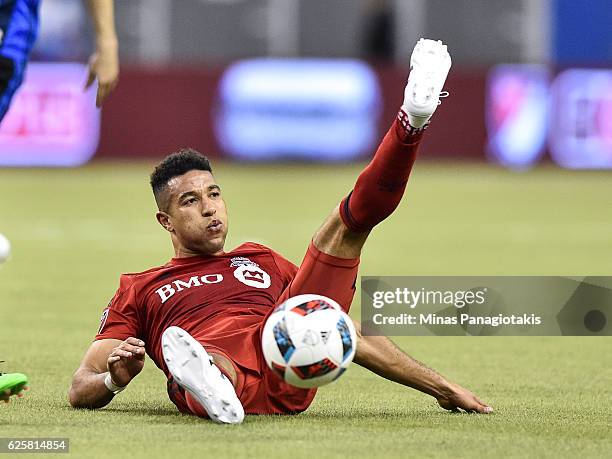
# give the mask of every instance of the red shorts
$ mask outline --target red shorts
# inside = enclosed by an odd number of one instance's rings
[[[272,309],[264,313],[231,317],[224,323],[214,324],[222,330],[227,329],[225,339],[211,341],[204,336],[194,336],[209,352],[221,354],[232,362],[237,376],[236,392],[247,414],[293,414],[301,412],[308,408],[316,393],[316,389],[300,389],[286,383],[269,369],[263,357],[261,349],[261,336],[266,319],[272,313]],[[280,304],[291,297],[302,294],[320,294],[333,299],[340,304],[344,311],[348,312],[354,295],[359,259],[342,259],[321,252],[311,243],[303,261],[294,278],[281,295],[276,304]],[[204,415],[203,409],[179,386],[171,378],[168,382],[168,391],[170,398],[182,413]]]

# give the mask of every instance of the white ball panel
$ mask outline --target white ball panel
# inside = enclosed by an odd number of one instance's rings
[[[329,383],[336,379],[351,362],[354,356],[356,344],[356,333],[352,322],[335,301],[319,295],[299,295],[288,300],[280,306],[278,311],[272,314],[265,325],[262,337],[262,347],[267,364],[272,368],[272,362],[287,367],[284,378],[286,382],[297,387],[307,388],[318,387]],[[295,348],[287,363],[285,362],[273,332],[274,325],[284,317],[288,336]],[[342,317],[346,323],[346,327],[351,340],[351,350],[345,359],[342,338],[337,325]],[[306,311],[294,310],[297,306],[313,300],[319,300],[331,305],[333,309],[322,309],[312,310],[305,307]],[[337,367],[327,373],[320,376],[312,377],[307,376],[328,370],[328,364]]]

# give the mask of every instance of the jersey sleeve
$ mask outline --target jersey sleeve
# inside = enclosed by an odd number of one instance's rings
[[[297,266],[278,253],[270,249],[273,258],[276,265],[279,270],[280,274],[283,284],[283,289],[289,285],[289,284],[294,278],[298,270],[298,266]]]
[[[140,331],[139,318],[135,290],[134,286],[128,276],[121,275],[119,288],[103,312],[100,321],[100,326],[97,334],[94,340],[109,339],[115,339],[124,340],[129,337],[139,337]]]

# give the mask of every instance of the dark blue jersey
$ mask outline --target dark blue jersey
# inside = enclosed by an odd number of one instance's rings
[[[25,68],[30,52],[35,42],[38,30],[38,12],[40,0],[0,0],[0,122],[8,109],[11,99],[23,80]]]

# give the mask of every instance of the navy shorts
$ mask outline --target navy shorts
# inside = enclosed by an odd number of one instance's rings
[[[40,0],[0,0],[0,122],[8,109],[12,98],[16,91],[22,83],[28,58],[37,36],[38,28],[38,11]]]

